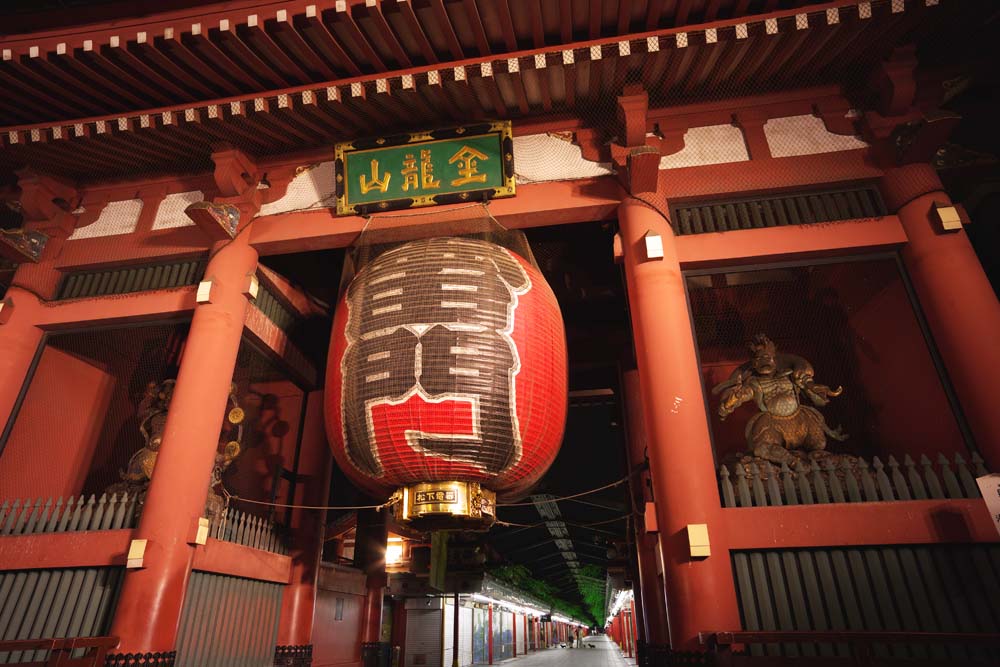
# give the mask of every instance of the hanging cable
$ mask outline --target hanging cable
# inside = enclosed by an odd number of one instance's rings
[[[628,481],[638,470],[637,470],[614,482],[603,486],[578,493],[560,497],[545,500],[539,502],[557,502],[577,498],[599,492],[611,488],[616,487]],[[510,503],[498,503],[496,507],[508,507],[533,506],[539,503],[528,501],[530,502]]]
[[[273,507],[297,509],[320,510],[360,510],[369,509],[380,510],[393,505],[397,502],[397,498],[394,496],[387,501],[380,504],[351,506],[323,506],[291,504],[255,500],[243,498],[237,495],[230,494],[224,487],[222,490],[227,502],[235,501]]]

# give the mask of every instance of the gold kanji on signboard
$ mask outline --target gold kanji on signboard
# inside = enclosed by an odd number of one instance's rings
[[[459,186],[474,182],[485,183],[487,179],[487,175],[478,172],[478,160],[489,160],[488,156],[481,152],[472,148],[463,145],[461,149],[454,154],[449,160],[449,164],[453,164],[458,163],[458,170],[460,178],[451,180],[451,186]]]

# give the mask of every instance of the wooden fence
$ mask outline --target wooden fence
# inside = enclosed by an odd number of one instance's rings
[[[122,567],[84,567],[0,572],[0,641],[37,640],[45,638],[70,638],[100,636],[108,632],[116,604],[123,573]],[[42,646],[25,648],[0,653],[0,664],[39,661],[46,659],[47,650]],[[83,656],[83,647],[73,649],[77,657]]]
[[[901,632],[997,634],[1000,630],[1000,544],[936,544],[735,551],[731,553],[743,626],[745,631]],[[875,656],[922,660],[989,661],[1000,665],[1000,652],[980,646],[916,644],[875,645]],[[845,657],[851,654],[846,643],[811,642],[754,644],[749,647],[752,655],[819,657]]]
[[[218,574],[196,571],[191,573],[180,622],[177,641],[176,667],[270,667],[274,665],[281,606],[284,585]]]
[[[75,498],[71,496],[64,502],[63,498],[49,499],[5,501],[0,507],[0,536],[11,536],[43,533],[121,529],[135,527],[138,506],[137,497],[102,494],[99,499],[92,495],[86,500],[83,495]]]
[[[287,548],[281,535],[280,527],[273,521],[261,518],[230,507],[223,511],[222,515],[211,524],[209,534],[216,539],[230,542],[278,554],[288,554]]]
[[[720,491],[724,507],[755,507],[812,504],[870,502],[910,500],[980,498],[980,493],[975,478],[987,474],[981,457],[973,452],[968,463],[962,455],[955,453],[953,461],[939,454],[935,464],[926,456],[921,456],[918,464],[908,454],[901,465],[893,456],[888,456],[888,466],[875,456],[871,464],[860,458],[854,464],[844,459],[840,464],[813,462],[810,470],[793,470],[784,464],[780,466],[749,464],[749,470],[742,464],[719,467]]]

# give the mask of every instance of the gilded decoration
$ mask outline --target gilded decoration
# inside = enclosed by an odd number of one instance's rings
[[[0,255],[16,263],[30,262],[37,263],[40,259],[49,238],[46,234],[36,230],[27,230],[23,229],[9,230],[0,229]]]
[[[747,422],[744,433],[749,451],[754,457],[778,465],[785,464],[794,469],[811,465],[811,461],[826,456],[827,440],[844,441],[848,436],[839,428],[831,429],[817,407],[823,407],[844,391],[842,387],[833,388],[814,382],[815,371],[809,361],[797,355],[777,351],[775,344],[764,334],[757,334],[749,343],[750,359],[735,370],[727,380],[712,388],[713,395],[721,395],[718,415],[724,420],[743,404],[753,402],[759,410]],[[803,404],[802,397],[807,398],[812,405]]]

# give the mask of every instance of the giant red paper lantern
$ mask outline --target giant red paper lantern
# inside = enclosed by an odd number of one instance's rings
[[[558,303],[539,270],[514,252],[488,241],[446,237],[413,241],[384,252],[364,267],[350,284],[336,310],[327,371],[326,417],[329,438],[338,464],[357,485],[382,498],[400,489],[405,519],[423,515],[464,515],[460,507],[475,504],[471,514],[478,516],[480,498],[489,506],[495,492],[509,496],[524,492],[539,479],[553,461],[561,442],[567,406],[567,362],[564,330]]]

